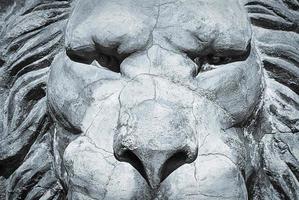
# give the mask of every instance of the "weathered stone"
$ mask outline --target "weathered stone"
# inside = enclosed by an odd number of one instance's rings
[[[0,199],[12,200],[17,199],[73,199],[220,199],[286,199],[297,200],[299,196],[299,143],[298,139],[299,123],[299,28],[299,2],[292,0],[227,0],[139,1],[135,0],[111,1],[93,0],[14,0],[0,2],[0,194]]]

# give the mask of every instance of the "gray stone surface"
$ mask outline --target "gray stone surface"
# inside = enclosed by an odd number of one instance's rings
[[[299,55],[299,3],[295,0],[183,0],[179,1],[103,0],[0,0],[0,194],[0,199],[12,200],[55,199],[89,200],[96,199],[153,199],[157,200],[200,199],[267,200],[282,199],[299,200]]]

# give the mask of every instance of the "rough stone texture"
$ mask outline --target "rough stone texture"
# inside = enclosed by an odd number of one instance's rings
[[[299,34],[299,2],[295,0],[184,0],[180,1],[94,0],[0,0],[0,199],[14,200],[53,199],[156,199],[248,199],[252,200],[299,199]]]

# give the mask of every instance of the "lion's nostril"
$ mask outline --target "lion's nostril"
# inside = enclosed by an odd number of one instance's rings
[[[171,173],[184,164],[187,163],[188,157],[187,153],[184,151],[179,151],[173,155],[167,160],[166,161],[163,166],[161,170],[161,182],[171,174]]]
[[[122,148],[115,152],[115,157],[120,161],[130,163],[141,175],[148,183],[153,189],[158,188],[161,182],[165,179],[174,171],[184,164],[193,162],[196,159],[197,151],[192,151],[191,156],[185,148],[180,149],[162,150],[154,150],[147,148],[140,148],[132,150]]]
[[[129,163],[143,176],[145,180],[148,180],[146,172],[143,164],[141,160],[130,150],[126,150],[117,155],[115,153],[115,157],[120,161],[123,161]]]

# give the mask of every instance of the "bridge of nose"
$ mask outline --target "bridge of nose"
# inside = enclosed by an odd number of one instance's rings
[[[133,134],[137,140],[137,144],[140,149],[149,152],[160,152],[171,153],[182,146],[190,137],[193,133],[192,120],[186,111],[184,111],[181,109],[171,108],[167,106],[153,100],[149,100],[142,103],[130,111],[133,116],[134,114],[134,130]]]
[[[142,51],[125,59],[121,65],[121,73],[126,77],[132,78],[140,74],[151,74],[169,78],[173,80],[178,80],[183,81],[181,80],[192,78],[196,71],[198,67],[191,59],[187,57],[187,55],[174,49],[166,43],[162,41],[159,42],[163,44],[154,44],[149,48]]]

